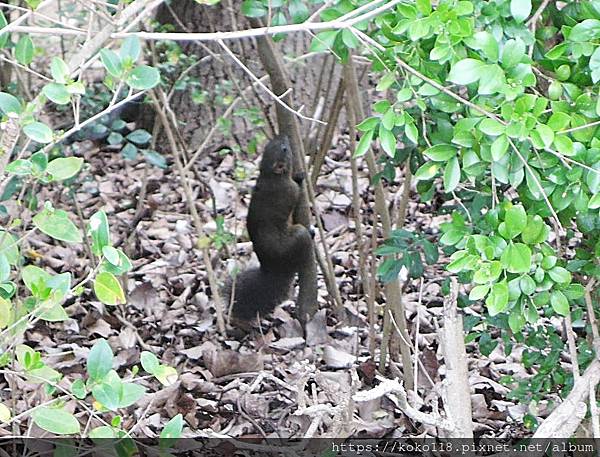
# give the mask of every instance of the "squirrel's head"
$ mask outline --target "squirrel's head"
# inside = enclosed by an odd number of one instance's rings
[[[262,157],[260,169],[262,173],[266,173],[280,175],[290,174],[292,170],[292,151],[288,137],[284,135],[279,135],[274,138],[267,144]]]

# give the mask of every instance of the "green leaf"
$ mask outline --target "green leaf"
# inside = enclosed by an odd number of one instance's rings
[[[544,124],[538,124],[535,129],[538,133],[544,145],[544,147],[549,148],[552,144],[554,140],[555,135],[553,130],[548,126]]]
[[[431,161],[424,164],[416,171],[415,176],[415,180],[429,180],[433,178],[437,173],[441,166],[441,163]]]
[[[532,7],[531,0],[511,0],[510,8],[512,17],[518,22],[523,22],[531,13]]]
[[[116,305],[120,303],[125,303],[125,298],[124,293],[118,280],[112,273],[106,272],[101,272],[95,277],[93,288],[98,299],[102,302],[108,305]]]
[[[28,124],[23,127],[23,132],[30,138],[35,141],[39,143],[46,144],[52,142],[53,138],[53,133],[51,129],[46,125],[40,122],[36,121]]]
[[[126,82],[131,88],[141,90],[147,90],[156,86],[160,81],[160,74],[157,69],[146,65],[142,65],[135,68],[127,77]]]
[[[54,81],[61,84],[65,84],[69,82],[70,78],[70,73],[69,69],[67,65],[61,58],[57,57],[53,57],[51,61],[51,73]]]
[[[4,282],[8,281],[10,274],[10,265],[7,258],[4,254],[0,254],[0,283],[4,283]]]
[[[20,260],[19,249],[17,241],[13,235],[3,230],[0,230],[0,253],[6,257],[10,265],[17,265]]]
[[[557,135],[554,139],[554,144],[556,147],[558,152],[562,154],[567,156],[571,156],[575,154],[573,142],[568,136],[564,135]]]
[[[525,58],[526,54],[526,47],[524,42],[519,38],[510,40],[506,43],[502,52],[502,65],[505,69],[509,70],[519,64]]]
[[[483,95],[489,95],[494,94],[503,89],[506,83],[506,75],[503,69],[497,64],[487,65],[482,69],[478,89],[478,94]]]
[[[79,81],[75,81],[66,85],[67,92],[70,94],[80,95],[84,95],[85,93],[85,87],[83,83]]]
[[[491,146],[491,153],[493,161],[499,161],[503,158],[506,153],[508,149],[509,144],[507,135],[503,135],[498,136],[494,141]]]
[[[502,135],[505,131],[505,126],[499,122],[493,119],[485,118],[479,125],[479,130],[487,135],[494,136]]]
[[[474,301],[480,300],[484,298],[487,295],[491,288],[489,284],[485,284],[481,285],[474,286],[469,295],[469,300]]]
[[[528,217],[527,225],[525,227],[522,232],[521,237],[524,243],[532,245],[544,242],[546,240],[549,233],[549,230],[544,222],[540,216],[536,215],[532,217]]]
[[[23,281],[28,290],[35,296],[39,295],[35,291],[42,291],[49,288],[46,283],[51,279],[51,275],[46,272],[40,268],[36,266],[30,265],[26,265],[23,269],[21,273]]]
[[[109,49],[104,48],[100,50],[100,58],[102,63],[110,75],[116,78],[120,78],[123,71],[121,59],[119,57],[115,52]]]
[[[164,386],[168,386],[173,385],[177,381],[178,377],[177,371],[172,367],[164,365],[160,365],[154,375],[159,382]]]
[[[431,1],[429,0],[416,0],[416,7],[418,11],[422,14],[426,16],[428,16],[432,11]]]
[[[137,384],[131,383],[123,383],[123,387],[119,405],[120,408],[125,408],[132,405],[138,401],[145,393],[146,389],[142,386]]]
[[[430,22],[425,19],[418,19],[411,22],[408,27],[409,36],[411,41],[415,42],[425,37],[430,33],[431,29]]]
[[[152,135],[143,129],[138,129],[126,135],[126,139],[136,144],[141,145],[147,144],[151,139]]]
[[[594,84],[600,80],[600,48],[597,48],[594,52],[590,58],[589,65],[590,70],[592,70],[591,77]]]
[[[179,413],[171,419],[168,422],[163,429],[160,434],[160,439],[173,439],[180,438],[182,433],[183,425],[183,419],[182,414]]]
[[[569,41],[580,42],[584,42],[600,37],[600,20],[594,19],[587,19],[575,25],[571,30],[568,37]]]
[[[490,316],[494,316],[506,310],[508,306],[508,302],[509,294],[508,287],[506,281],[502,281],[502,282],[494,284],[491,289],[491,291],[486,300],[486,305],[488,309]]]
[[[261,2],[257,0],[244,0],[242,4],[241,9],[242,14],[248,17],[261,17],[267,14],[268,10],[267,8],[263,6]]]
[[[510,273],[528,273],[531,268],[531,250],[527,245],[520,243],[514,243],[510,242],[501,257],[502,266]]]
[[[42,92],[48,99],[57,104],[61,105],[68,104],[71,100],[69,92],[64,84],[54,83],[55,82],[46,84],[43,88]]]
[[[365,119],[362,122],[356,126],[356,129],[363,132],[374,130],[377,126],[379,122],[379,118],[375,117],[369,117]]]
[[[7,406],[2,403],[0,403],[0,422],[5,423],[6,423],[10,422],[11,416],[11,412]]]
[[[395,73],[393,72],[386,72],[381,77],[378,82],[375,89],[380,92],[386,90],[390,87],[397,81],[396,77],[397,77]]]
[[[396,119],[396,115],[393,108],[390,108],[384,115],[381,119],[381,126],[388,130],[392,130],[395,124]]]
[[[19,40],[15,48],[15,57],[18,62],[24,66],[28,66],[32,62],[33,58],[34,48],[33,43],[31,39],[28,35],[23,35]]]
[[[122,156],[127,160],[135,160],[137,157],[138,153],[138,149],[134,144],[127,142],[121,151]]]
[[[80,433],[80,425],[77,419],[70,413],[61,408],[46,407],[42,406],[34,409],[31,415],[35,424],[42,429],[51,433],[61,435],[76,434]]]
[[[595,209],[600,208],[600,193],[597,193],[599,194],[595,194],[589,201],[588,204],[588,208],[591,209]]]
[[[68,179],[76,175],[80,170],[83,164],[83,158],[69,157],[67,158],[59,158],[55,159],[48,164],[47,168],[47,172],[52,175],[54,181],[60,181]]]
[[[408,139],[414,144],[418,144],[418,142],[419,136],[417,127],[411,122],[407,122],[405,125],[405,134]]]
[[[142,351],[140,358],[141,364],[144,370],[153,375],[158,369],[160,365],[158,358],[152,353],[148,351]]]
[[[374,130],[370,130],[363,134],[358,144],[354,153],[353,157],[356,158],[363,156],[368,150],[371,144],[374,134]]]
[[[146,149],[141,151],[145,159],[152,165],[162,169],[166,169],[167,167],[166,160],[164,156],[156,151]]]
[[[422,245],[426,262],[430,265],[437,263],[439,258],[439,254],[437,245],[427,240],[423,240]]]
[[[6,45],[9,35],[8,33],[4,32],[1,31],[4,27],[6,27],[8,23],[4,14],[2,10],[0,10],[0,43],[0,48],[2,48]]]
[[[57,210],[51,211],[45,208],[44,210],[35,216],[34,215],[33,221],[34,225],[44,233],[52,238],[63,241],[73,243],[79,243],[83,241],[82,236],[79,230],[70,220],[67,213],[62,210]]]
[[[134,36],[130,36],[125,39],[122,43],[119,53],[120,60],[123,61],[128,58],[133,62],[137,61],[141,53],[141,47],[139,38]]]
[[[305,21],[310,16],[310,12],[304,0],[290,0],[288,7],[288,12],[292,19],[293,23],[300,23]],[[343,30],[350,33],[352,33],[348,30]]]
[[[536,289],[536,284],[534,280],[528,275],[525,275],[520,279],[519,284],[520,288],[523,294],[528,295],[530,295],[534,293]]]
[[[71,391],[75,397],[79,399],[83,399],[87,396],[87,392],[84,381],[81,379],[77,379],[72,383],[71,390]]]
[[[485,31],[481,31],[476,33],[473,37],[473,43],[477,43],[472,46],[476,49],[479,49],[483,51],[485,56],[490,60],[496,62],[499,57],[499,48],[498,43],[496,39],[490,32]]]
[[[561,291],[555,290],[551,293],[550,302],[552,307],[556,313],[563,316],[567,316],[569,312],[569,305],[568,300],[564,294]]]
[[[447,79],[449,81],[458,84],[465,85],[473,83],[479,80],[481,76],[481,73],[486,64],[482,61],[470,58],[466,58],[458,62],[453,65]]]
[[[422,153],[431,159],[431,160],[440,162],[444,162],[457,155],[457,150],[454,146],[447,144],[439,144],[431,147],[422,152]]]
[[[68,315],[60,303],[53,304],[49,301],[46,305],[37,310],[36,311],[35,315],[44,320],[51,322],[59,322],[67,320],[69,317]]]
[[[102,381],[112,368],[114,356],[111,347],[105,339],[99,339],[93,346],[88,356],[87,363],[87,372],[91,380],[98,382]]]
[[[121,258],[118,250],[111,246],[104,246],[102,250],[102,253],[106,260],[113,265],[118,267],[119,266],[121,262]]]
[[[459,162],[456,156],[450,159],[446,165],[443,178],[444,184],[444,188],[447,194],[451,192],[456,188],[460,181],[461,171]]]
[[[10,94],[4,92],[0,92],[0,112],[6,115],[10,113],[14,113],[19,114],[22,112],[22,108],[21,104],[17,98]]]
[[[519,333],[524,327],[526,322],[525,317],[519,309],[515,307],[509,315],[508,319],[508,323],[510,328],[513,333]]]
[[[13,312],[13,308],[11,302],[1,297],[0,298],[0,329],[4,329],[11,323]]]
[[[396,138],[392,132],[384,128],[383,124],[380,124],[379,133],[379,138],[383,149],[389,157],[394,157],[396,148]]]
[[[550,60],[556,60],[560,58],[565,53],[568,48],[567,42],[563,42],[555,46],[548,51],[545,56]]]
[[[42,0],[25,0],[25,1],[29,7],[30,8],[35,11],[42,2]]]
[[[572,300],[576,300],[582,298],[585,294],[585,288],[580,284],[574,283],[569,286],[563,290],[563,292],[568,299]]]
[[[505,219],[504,221],[507,234],[508,234],[510,239],[514,238],[521,233],[527,224],[527,215],[522,205],[516,205],[506,210]]]
[[[570,284],[572,277],[569,271],[562,267],[557,266],[548,271],[549,276],[554,282],[562,284]]]
[[[32,164],[29,160],[23,159],[17,159],[12,162],[6,166],[6,172],[12,174],[19,176],[26,176],[32,174]]]
[[[92,439],[96,439],[100,440],[117,438],[116,432],[112,427],[108,426],[100,426],[95,428],[90,431],[88,437]]]
[[[110,245],[110,235],[108,222],[106,214],[104,211],[100,210],[90,217],[89,230],[92,240],[92,250],[94,254],[98,256],[102,255],[104,248]]]
[[[117,145],[122,143],[123,141],[123,136],[118,132],[112,131],[114,132],[111,132],[107,139],[108,144],[113,145]]]
[[[321,52],[331,50],[334,46],[335,40],[340,30],[332,30],[321,32],[316,34],[311,43],[310,50],[312,52]]]
[[[548,121],[548,125],[554,132],[558,132],[568,127],[571,121],[571,117],[567,114],[562,112],[556,112],[551,115]]]
[[[106,380],[100,384],[97,384],[92,387],[92,394],[96,401],[98,401],[103,407],[113,411],[115,411],[119,408],[123,390],[123,383],[114,371],[110,371],[109,375],[106,376],[107,380]]]

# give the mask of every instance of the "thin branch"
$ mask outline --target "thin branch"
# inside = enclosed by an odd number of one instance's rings
[[[17,62],[7,58],[3,56],[0,56],[0,60],[1,60],[19,68],[23,69],[23,70],[36,76],[37,77],[46,81],[52,82],[53,80],[40,73],[37,72]]]
[[[61,21],[46,15],[39,12],[39,6],[37,10],[33,10],[23,7],[15,5],[10,4],[5,2],[0,2],[0,7],[12,9],[25,12],[26,13],[30,13],[32,17],[37,17],[62,26],[66,28],[75,30],[84,31],[84,30],[78,27],[62,22]]]
[[[551,0],[544,0],[540,5],[536,11],[526,23],[527,26],[529,27],[533,26],[534,27]]]
[[[599,121],[595,121],[590,123],[574,127],[557,132],[557,134],[564,134],[582,130],[592,127],[600,125],[600,119]]]
[[[266,92],[281,106],[295,115],[300,118],[325,125],[327,124],[323,121],[306,116],[295,110],[285,103],[282,99],[287,93],[278,96],[274,93],[245,65],[235,55],[225,44],[222,40],[218,40],[218,43],[224,50],[234,61],[241,68]]]
[[[225,324],[223,310],[223,304],[212,268],[210,254],[208,250],[209,244],[201,240],[205,237],[203,233],[203,225],[195,205],[195,200],[182,163],[181,156],[182,155],[164,107],[155,93],[152,90],[149,94],[156,112],[161,120],[171,147],[177,171],[182,185],[189,209],[198,238],[198,246],[202,253],[208,279],[217,313],[217,323],[219,331],[223,336],[225,333]],[[163,103],[166,99],[164,92],[160,92]]]
[[[183,33],[179,32],[167,33],[139,32],[121,32],[112,34],[111,38],[125,38],[129,36],[136,36],[141,39],[148,40],[193,41],[219,41],[279,34],[282,33],[286,34],[298,32],[348,29],[358,23],[379,15],[399,4],[403,0],[394,0],[373,10],[361,15],[344,20],[345,15],[333,21],[321,22],[309,22],[278,26],[268,26],[229,32]],[[77,31],[43,27],[31,27],[15,25],[10,31],[21,33],[60,35],[85,35],[85,33]],[[380,2],[376,1],[364,6],[369,6]],[[3,28],[0,34],[6,31]]]
[[[413,407],[408,403],[406,391],[403,385],[397,379],[389,380],[378,376],[377,378],[382,382],[368,391],[361,391],[352,396],[355,402],[365,402],[393,394],[398,395],[394,398],[396,404],[402,411],[407,416],[417,422],[437,427],[449,431],[455,430],[455,424],[451,421],[447,419],[420,411]]]
[[[520,152],[511,139],[509,139],[509,143],[514,152],[515,152],[531,176],[542,195],[555,220],[556,224],[560,228],[559,232],[565,232],[565,230],[561,223],[559,218],[543,188],[539,180],[531,168],[528,162],[524,158]],[[559,237],[563,234],[558,233]]]
[[[17,30],[20,26],[20,24],[28,20],[34,13],[34,11],[29,11],[18,18],[0,30],[0,37],[6,34]],[[45,0],[36,8],[36,12],[40,10],[54,2],[54,0]]]

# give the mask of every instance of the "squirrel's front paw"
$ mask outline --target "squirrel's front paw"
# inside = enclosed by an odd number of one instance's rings
[[[293,174],[292,178],[297,184],[301,185],[305,178],[305,172],[301,171],[302,172],[297,172]]]

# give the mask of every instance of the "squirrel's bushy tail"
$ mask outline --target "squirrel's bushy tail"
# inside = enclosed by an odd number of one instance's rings
[[[235,318],[248,321],[255,318],[258,312],[262,317],[269,313],[279,304],[289,298],[292,282],[294,277],[293,274],[284,274],[265,271],[259,267],[252,267],[237,274],[235,281],[235,293],[233,305],[233,309],[231,315]],[[232,282],[230,279],[224,288],[225,296],[230,300],[232,288]]]

